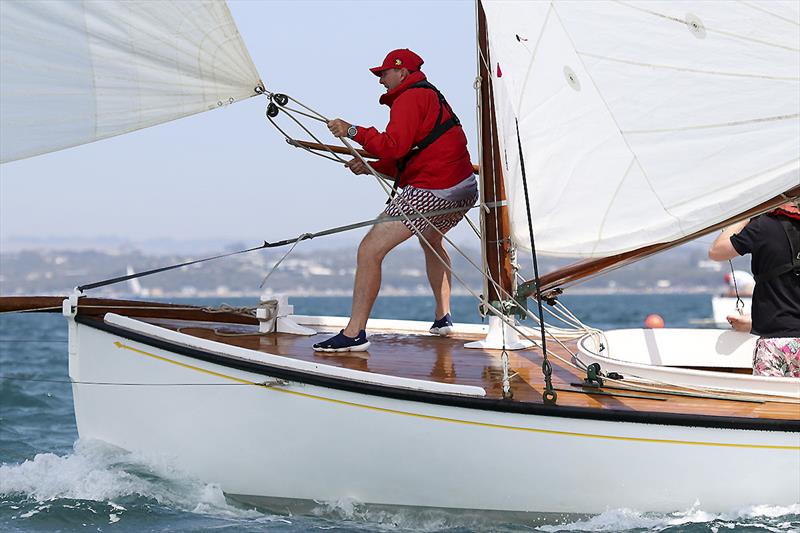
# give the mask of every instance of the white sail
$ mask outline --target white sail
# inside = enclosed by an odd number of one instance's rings
[[[254,95],[261,81],[225,3],[219,0],[72,1],[68,0],[28,1],[4,0],[0,4],[0,106],[2,118],[0,128],[0,161],[5,162],[82,144],[136,130],[228,104]]]
[[[526,205],[519,161],[514,119],[518,119],[532,209],[537,251],[560,256],[600,257],[628,251],[649,244],[672,241],[740,213],[800,183],[800,2],[664,1],[579,1],[525,2],[484,0],[500,139],[514,242],[525,249],[530,247]]]

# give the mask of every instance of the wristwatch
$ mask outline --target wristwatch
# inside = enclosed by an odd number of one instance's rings
[[[355,125],[351,125],[347,130],[347,134],[348,138],[353,139],[356,135],[358,131],[358,129]]]

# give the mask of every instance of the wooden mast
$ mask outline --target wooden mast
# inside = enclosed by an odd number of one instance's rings
[[[491,64],[485,13],[480,0],[477,4],[478,40],[478,58],[480,82],[480,100],[479,104],[480,128],[480,173],[482,200],[488,209],[481,209],[482,219],[482,251],[488,274],[507,294],[514,294],[514,275],[510,258],[510,224],[507,207],[505,203],[506,198],[496,125],[493,93]],[[507,299],[502,297],[493,285],[485,281],[484,294],[489,302],[497,302]]]

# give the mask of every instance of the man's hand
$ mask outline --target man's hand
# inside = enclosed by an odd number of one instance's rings
[[[752,326],[752,318],[750,314],[731,314],[726,317],[728,322],[732,327],[736,331],[750,333]]]
[[[364,163],[358,158],[354,158],[345,164],[346,167],[350,169],[353,173],[357,175],[368,174],[369,171]]]
[[[347,137],[347,131],[350,127],[352,125],[338,118],[332,120],[327,123],[328,128],[333,135],[337,137]]]

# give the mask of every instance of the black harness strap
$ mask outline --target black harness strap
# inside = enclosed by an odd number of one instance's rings
[[[788,263],[778,266],[760,275],[754,276],[757,283],[762,283],[770,281],[780,276],[789,272],[793,272],[799,282],[800,280],[800,223],[783,217],[782,216],[779,220],[789,241],[792,261]]]
[[[433,85],[426,80],[423,80],[408,87],[408,89],[421,88],[432,90],[436,93],[439,104],[439,112],[434,126],[430,132],[420,141],[414,145],[408,153],[397,161],[398,172],[388,204],[396,193],[399,177],[407,166],[409,161],[423,150],[432,144],[446,132],[453,127],[461,125],[460,121],[453,111],[441,92]],[[445,106],[451,117],[442,123],[442,118]]]

